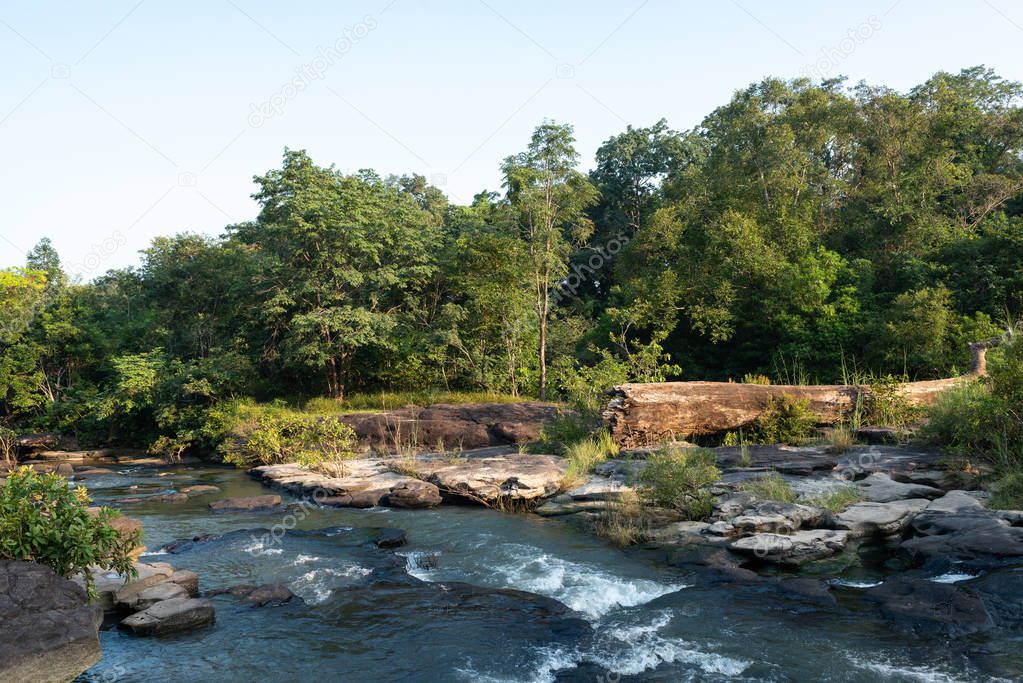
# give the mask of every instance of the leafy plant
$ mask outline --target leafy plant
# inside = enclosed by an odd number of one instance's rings
[[[781,443],[793,445],[800,445],[808,439],[817,422],[817,417],[809,410],[809,399],[799,398],[786,393],[769,398],[766,410],[756,421],[756,431],[759,441],[763,443]]]
[[[355,457],[356,438],[352,428],[333,418],[303,418],[284,412],[273,411],[237,425],[223,444],[224,461],[246,469],[258,465],[297,462],[309,467],[321,468],[336,476],[343,476],[345,463]]]
[[[0,463],[12,468],[16,463],[16,444],[15,446],[16,433],[8,428],[0,426]]]
[[[135,576],[131,553],[141,542],[141,532],[124,535],[110,524],[120,514],[110,508],[101,508],[94,514],[89,511],[90,498],[84,488],[69,486],[65,478],[53,473],[39,474],[28,467],[21,467],[11,473],[0,487],[0,556],[13,559],[32,561],[47,565],[60,575],[69,578],[82,574],[90,595],[94,595],[94,583],[90,567],[97,566],[127,576]]]
[[[798,499],[798,495],[784,479],[776,473],[772,473],[742,484],[741,488],[757,498],[764,500],[792,503]]]
[[[707,487],[719,479],[720,473],[716,466],[716,458],[713,452],[699,448],[681,448],[668,446],[649,455],[645,465],[638,475],[639,492],[644,501],[651,505],[675,510],[688,519],[706,519],[712,512],[714,499]]]
[[[909,403],[903,390],[903,385],[909,378],[887,375],[871,379],[869,386],[869,393],[866,403],[866,419],[869,424],[886,427],[903,427],[917,417],[918,413]]]
[[[292,437],[296,442],[295,446],[297,450],[296,460],[304,466],[324,471],[336,477],[346,477],[346,464],[356,457],[357,436],[350,426],[332,418],[322,418],[305,422],[299,430]]]

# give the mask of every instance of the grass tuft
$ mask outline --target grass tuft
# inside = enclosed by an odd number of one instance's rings
[[[793,503],[798,499],[798,495],[782,477],[776,473],[773,473],[745,483],[740,487],[745,491],[760,499],[788,503]]]

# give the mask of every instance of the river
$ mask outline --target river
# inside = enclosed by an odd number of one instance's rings
[[[85,482],[100,505],[135,494],[169,491],[192,484],[216,484],[222,492],[177,503],[142,502],[123,506],[126,513],[143,521],[150,550],[179,538],[288,526],[296,530],[279,535],[246,531],[175,554],[144,554],[142,561],[161,560],[199,573],[202,591],[245,583],[283,582],[305,602],[257,609],[228,596],[216,596],[217,622],[214,627],[160,639],[138,638],[109,627],[101,632],[103,660],[81,677],[80,681],[591,681],[942,681],[991,679],[983,657],[1018,659],[1018,642],[988,643],[982,653],[899,633],[878,619],[856,616],[856,590],[876,579],[876,571],[860,564],[847,570],[847,586],[833,590],[844,609],[793,579],[750,585],[731,581],[719,572],[676,568],[665,562],[665,551],[620,550],[562,520],[458,505],[422,510],[317,508],[291,499],[291,516],[281,513],[211,514],[206,504],[217,497],[265,494],[265,488],[237,470],[213,466],[185,466],[169,469],[121,467]],[[405,529],[409,543],[394,552],[366,543],[381,527]]]

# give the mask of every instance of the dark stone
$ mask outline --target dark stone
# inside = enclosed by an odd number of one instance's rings
[[[348,507],[365,509],[379,506],[388,494],[387,490],[379,489],[354,492],[336,496],[329,496],[318,499],[318,502],[323,505],[337,507]]]
[[[250,603],[254,607],[277,606],[288,603],[302,603],[302,599],[297,596],[287,587],[279,583],[257,586],[246,584],[239,585],[224,589],[220,589],[208,592],[209,597],[223,594],[227,594],[237,597],[242,598],[244,602]]]
[[[120,628],[141,636],[160,636],[187,631],[213,624],[215,620],[215,611],[211,602],[203,599],[181,597],[161,601],[144,610],[125,619],[119,624]]]
[[[925,579],[898,576],[863,591],[863,599],[878,603],[884,616],[920,636],[927,637],[939,636],[958,637],[988,630],[994,625],[982,601],[975,593],[951,584],[939,583]]]
[[[386,497],[386,504],[393,507],[408,508],[428,508],[437,506],[443,501],[439,488],[432,483],[416,480],[411,480],[392,487]]]
[[[267,494],[263,495],[233,498],[228,498],[215,501],[209,504],[209,509],[215,512],[238,511],[258,511],[273,510],[277,508],[281,505],[281,496],[274,494]]]
[[[101,655],[98,632],[103,616],[101,606],[88,604],[85,590],[77,584],[61,577],[47,567],[35,563],[0,559],[0,620],[3,636],[0,640],[0,681],[70,681],[100,660]]]
[[[382,548],[394,548],[403,546],[406,542],[406,533],[403,529],[389,528],[380,529],[373,541],[376,546]]]

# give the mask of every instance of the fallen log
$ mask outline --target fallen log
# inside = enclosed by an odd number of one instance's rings
[[[849,417],[858,407],[871,399],[871,388],[865,385],[766,385],[695,381],[690,382],[637,383],[615,386],[609,393],[610,401],[602,416],[614,440],[622,447],[640,447],[656,445],[670,440],[717,434],[752,426],[774,400],[785,394],[809,401],[809,409],[817,416],[819,425],[836,424]],[[972,359],[970,371],[964,376],[901,384],[900,389],[910,407],[933,405],[941,392],[965,380],[986,374],[986,352],[1014,336],[1011,330],[1004,335],[970,344]]]

